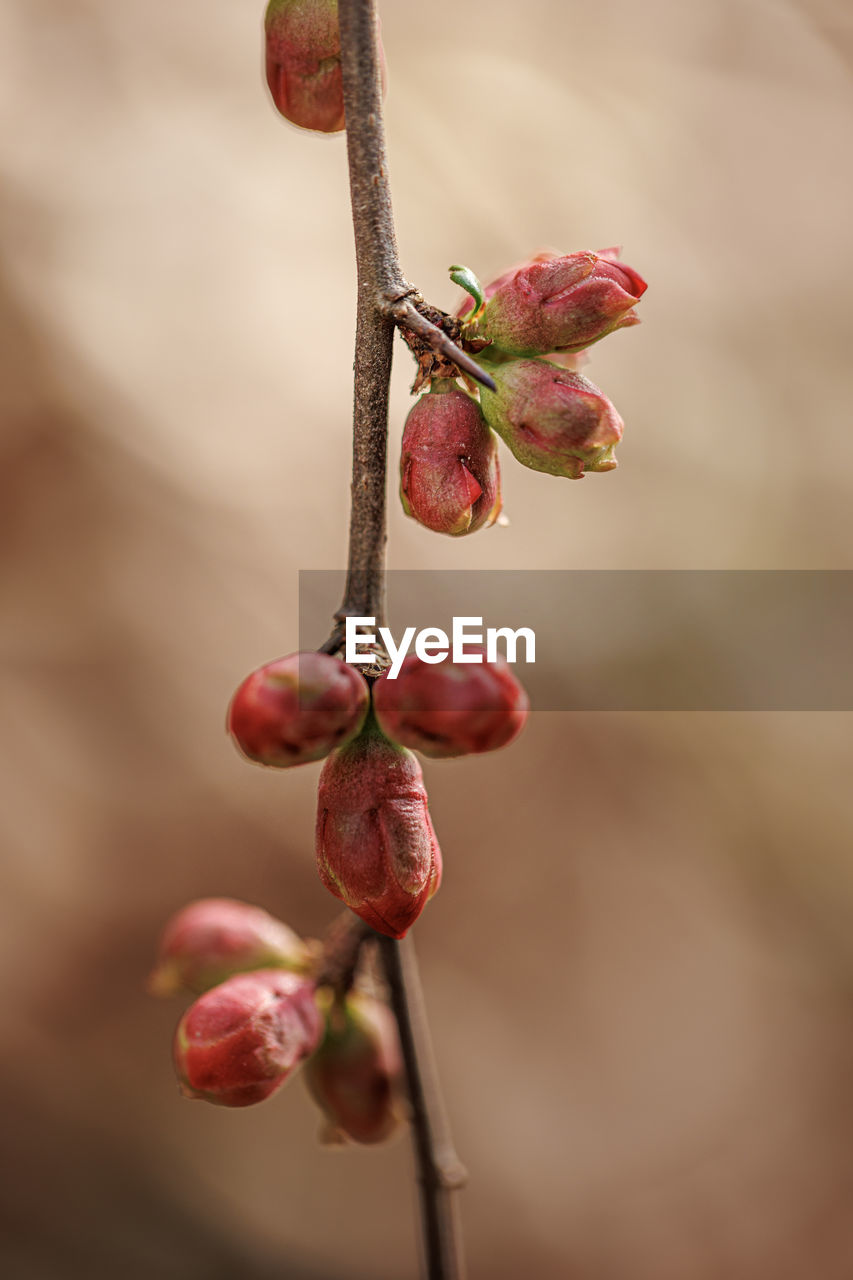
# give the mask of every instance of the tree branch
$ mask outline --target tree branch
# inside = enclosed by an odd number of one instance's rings
[[[335,919],[324,937],[315,975],[317,986],[331,986],[337,995],[345,995],[352,987],[364,944],[369,940],[376,940],[372,928],[347,909]]]
[[[354,397],[352,500],[347,578],[343,602],[336,616],[339,620],[351,614],[373,616],[381,626],[385,612],[384,559],[386,536],[386,471],[388,398],[395,322],[384,305],[389,296],[403,296],[410,288],[399,267],[388,176],[378,52],[376,0],[340,0],[339,15],[350,184],[358,277]]]
[[[350,183],[358,276],[354,396],[352,502],[347,576],[343,602],[336,616],[338,626],[325,647],[334,646],[344,618],[353,615],[374,616],[380,626],[385,614],[384,560],[386,533],[387,416],[396,305],[416,293],[402,275],[398,258],[389,185],[380,81],[376,0],[338,0]],[[442,1108],[424,1016],[414,955],[409,945],[405,964],[397,942],[383,938],[381,946],[403,1049],[412,1118],[429,1280],[461,1280],[461,1249],[451,1204],[450,1188],[461,1184]]]
[[[455,1151],[439,1087],[415,953],[411,936],[400,942],[381,936],[380,947],[393,1011],[397,1022],[406,1073],[411,1112],[412,1133],[417,1161],[422,1224],[427,1263],[427,1280],[460,1280],[465,1274],[455,1201],[452,1193],[465,1185],[467,1174]]]

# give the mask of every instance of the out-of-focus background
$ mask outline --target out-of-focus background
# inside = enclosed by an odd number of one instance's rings
[[[226,894],[262,903],[303,932],[320,932],[337,911],[312,868],[315,766],[280,776],[242,764],[222,733],[226,700],[247,670],[297,645],[297,570],[342,564],[347,519],[354,278],[344,141],[299,133],[275,116],[262,83],[258,0],[3,0],[0,10],[3,715],[2,824],[3,1259],[9,1280],[273,1278],[410,1280],[417,1272],[409,1146],[328,1152],[315,1143],[317,1119],[298,1081],[259,1109],[229,1113],[178,1098],[168,1048],[179,1007],[150,1000],[142,987],[163,920],[189,897]],[[471,1184],[461,1200],[473,1280],[850,1280],[853,1268],[853,886],[849,715],[541,714],[506,753],[427,767],[433,815],[446,855],[446,884],[415,930],[448,1105]],[[853,249],[853,12],[845,0],[525,0],[433,0],[426,5],[384,4],[390,157],[404,270],[437,305],[455,303],[445,266],[463,260],[487,278],[534,249],[617,245],[650,282],[639,326],[596,346],[589,369],[628,422],[618,472],[572,484],[503,464],[508,526],[463,541],[438,538],[407,521],[391,496],[390,562],[396,568],[852,568],[853,441],[849,409]],[[394,461],[413,366],[401,347],[391,407]]]

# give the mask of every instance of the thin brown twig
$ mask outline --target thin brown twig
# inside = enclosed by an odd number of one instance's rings
[[[493,380],[438,327],[421,314],[412,300],[421,296],[403,277],[398,258],[388,174],[380,80],[377,74],[377,0],[347,0],[339,4],[344,99],[347,123],[348,159],[358,275],[358,298],[356,332],[352,502],[348,570],[344,598],[336,618],[362,614],[384,621],[384,554],[386,538],[385,489],[386,485],[388,392],[395,324],[412,329],[476,380],[493,389]]]
[[[467,1174],[455,1151],[443,1102],[440,1094],[416,958],[411,936],[400,942],[381,936],[380,947],[393,1011],[397,1022],[407,1078],[414,1146],[417,1158],[419,1191],[428,1280],[463,1280],[464,1265],[454,1192],[466,1184]]]
[[[349,911],[344,911],[334,920],[325,935],[315,977],[318,986],[331,986],[338,995],[345,995],[352,987],[364,943],[375,939],[375,933],[369,926]]]
[[[340,625],[349,615],[373,616],[381,626],[385,609],[386,478],[388,401],[395,319],[392,307],[404,303],[414,292],[401,273],[396,246],[385,143],[379,68],[377,0],[338,0],[350,183],[358,276],[354,401],[352,501],[347,578],[342,606],[336,615],[338,626],[325,646],[328,652],[339,648]],[[421,1199],[428,1280],[462,1280],[461,1244],[451,1201],[450,1144],[428,1037],[413,953],[403,962],[397,942],[382,939],[383,955],[403,1047]]]
[[[402,297],[410,288],[399,267],[389,184],[377,50],[377,13],[375,0],[343,0],[339,5],[344,100],[346,113],[349,172],[358,278],[354,398],[352,501],[347,579],[343,601],[336,619],[355,614],[375,617],[379,625],[384,619],[384,560],[386,536],[386,482],[388,398],[395,322],[383,302],[390,296]]]

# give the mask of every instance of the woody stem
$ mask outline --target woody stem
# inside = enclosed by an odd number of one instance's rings
[[[378,626],[384,622],[388,403],[396,311],[403,300],[415,294],[401,273],[396,243],[385,145],[376,0],[338,0],[350,184],[358,278],[354,396],[352,498],[347,575],[343,601],[336,615],[338,627],[324,648],[335,651],[347,616],[373,616]],[[412,1116],[413,1143],[417,1165],[427,1280],[461,1280],[463,1273],[459,1235],[451,1203],[451,1187],[461,1185],[458,1162],[453,1155],[436,1077],[414,954],[410,946],[383,937],[381,952],[401,1041]]]

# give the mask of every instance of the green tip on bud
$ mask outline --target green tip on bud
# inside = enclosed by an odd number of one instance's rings
[[[468,316],[466,308],[465,318],[470,321],[476,319],[483,310],[486,300],[482,284],[470,268],[463,265],[453,265],[449,267],[451,281],[466,291],[474,301],[474,313]]]

